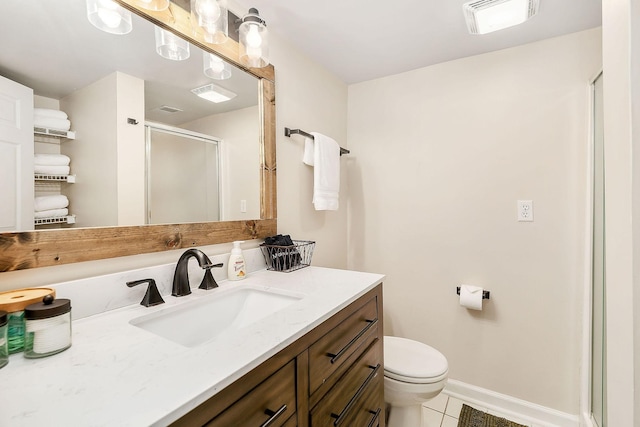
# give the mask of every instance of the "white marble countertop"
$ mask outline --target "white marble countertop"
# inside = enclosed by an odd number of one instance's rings
[[[166,425],[179,418],[312,329],[381,282],[384,275],[314,267],[308,267],[291,273],[264,271],[255,272],[241,282],[222,281],[219,288],[211,291],[192,289],[194,294],[179,298],[165,296],[165,304],[148,308],[136,304],[73,321],[73,346],[62,353],[42,359],[25,359],[22,353],[11,355],[9,364],[0,370],[0,426],[133,426]],[[203,298],[213,298],[238,286],[294,293],[304,298],[232,334],[221,335],[196,347],[188,348],[132,325],[128,322],[143,315]],[[175,328],[190,328],[186,323]]]

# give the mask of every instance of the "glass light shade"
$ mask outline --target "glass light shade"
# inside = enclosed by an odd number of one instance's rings
[[[240,58],[240,62],[248,67],[257,68],[265,67],[269,64],[268,53],[268,33],[265,21],[261,19],[257,9],[251,8],[248,14],[243,17],[242,22],[239,28]]]
[[[228,21],[227,4],[226,0],[191,0],[191,23],[194,34],[201,30],[205,40],[209,43],[216,44],[220,44],[226,42],[228,35]]]
[[[208,52],[203,52],[203,64],[204,74],[208,77],[218,80],[222,80],[227,79],[231,77],[232,73],[230,66],[223,60],[216,55]]]
[[[167,59],[178,61],[189,59],[190,54],[189,43],[172,33],[156,26],[155,30],[156,50],[158,54]]]
[[[112,34],[122,35],[131,32],[132,28],[132,20],[131,13],[111,0],[86,0],[87,12],[87,17],[90,23],[102,31]]]
[[[136,0],[136,5],[145,9],[155,11],[162,11],[168,8],[170,4],[170,0]]]
[[[526,21],[537,13],[539,5],[539,0],[474,0],[463,5],[463,9],[470,34],[485,34],[521,24]]]

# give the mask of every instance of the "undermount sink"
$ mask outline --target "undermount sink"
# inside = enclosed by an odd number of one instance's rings
[[[219,293],[205,296],[199,299],[130,320],[130,324],[187,347],[195,347],[225,332],[235,331],[252,324],[300,300],[302,296],[253,288],[238,288],[227,291],[222,289],[214,291]]]

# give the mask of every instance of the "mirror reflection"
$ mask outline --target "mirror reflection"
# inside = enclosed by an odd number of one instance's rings
[[[156,54],[157,37],[154,25],[133,14],[131,33],[116,36],[99,30],[88,21],[85,1],[60,0],[52,3],[30,0],[4,0],[0,6],[0,24],[12,39],[0,51],[0,88],[4,94],[14,81],[33,90],[33,106],[46,115],[49,110],[64,111],[70,124],[68,138],[60,138],[56,129],[66,131],[64,123],[41,122],[42,132],[33,135],[31,151],[40,162],[45,154],[68,156],[69,178],[60,180],[34,180],[33,171],[19,171],[17,166],[5,168],[0,191],[13,209],[0,210],[0,230],[9,231],[65,227],[90,227],[256,219],[260,218],[259,173],[260,113],[258,107],[258,82],[255,77],[190,44],[188,59],[174,60]],[[33,218],[46,196],[65,196],[69,205],[54,210],[67,209],[70,221],[33,226]],[[22,221],[12,228],[9,219],[16,211],[23,211]],[[21,175],[31,174],[30,182],[10,183]],[[54,205],[43,203],[47,209]]]

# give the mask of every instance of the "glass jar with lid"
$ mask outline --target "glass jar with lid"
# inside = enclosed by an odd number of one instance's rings
[[[25,317],[25,347],[24,352],[26,358],[39,358],[49,356],[63,351],[71,346],[71,307],[70,300],[66,299],[55,299],[50,295],[46,295],[41,302],[26,306],[24,311]]]

